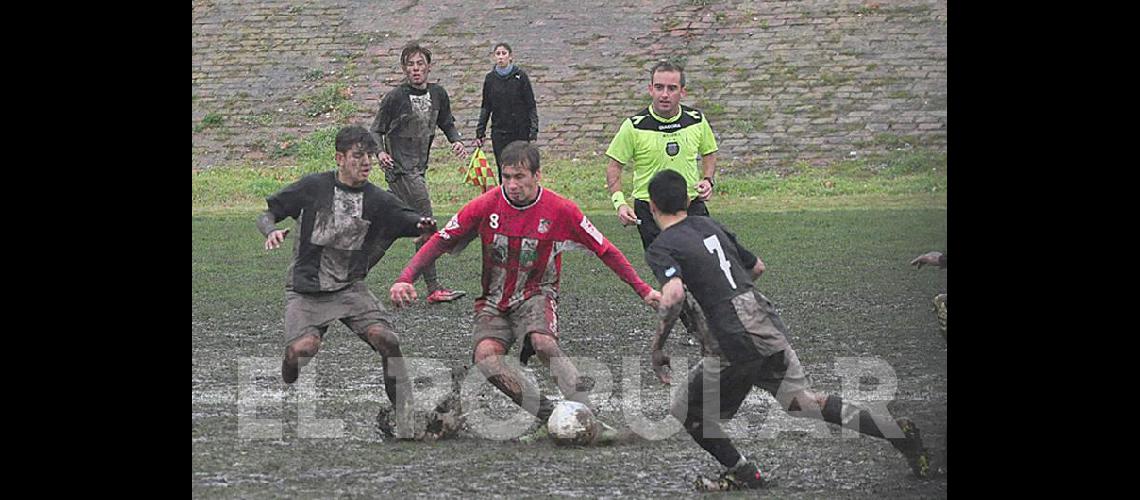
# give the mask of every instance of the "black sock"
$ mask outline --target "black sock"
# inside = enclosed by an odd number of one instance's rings
[[[685,429],[696,442],[700,446],[712,455],[726,468],[735,467],[740,461],[741,455],[735,447],[727,437],[710,438],[705,436],[706,427],[698,421],[694,422],[686,422]],[[713,435],[724,435],[718,423],[710,422],[707,430]]]
[[[876,438],[886,438],[881,429],[881,425],[888,425],[886,421],[881,422],[872,415],[870,411],[851,404],[844,406],[842,398],[836,395],[830,395],[827,400],[822,410],[822,416],[825,422],[839,425]]]

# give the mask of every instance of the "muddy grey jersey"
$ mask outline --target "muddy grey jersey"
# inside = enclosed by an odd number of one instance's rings
[[[756,332],[749,332],[745,324],[750,316],[757,313],[752,304],[747,305],[747,310],[738,310],[736,298],[744,294],[753,295],[754,289],[750,271],[756,265],[757,257],[738,243],[735,235],[717,221],[705,216],[689,216],[662,232],[646,250],[645,259],[662,285],[674,278],[680,278],[701,307],[708,324],[710,338],[702,339],[706,352],[711,355],[718,355],[731,362],[742,362],[764,356],[772,351],[771,344],[778,350],[784,339],[755,339]]]
[[[338,182],[335,171],[308,175],[267,198],[268,209],[277,223],[289,216],[298,221],[299,228],[294,229],[293,261],[288,268],[286,288],[301,293],[329,292],[339,290],[365,278],[370,268],[376,264],[397,237],[418,235],[419,214],[393,195],[369,183],[355,189]]]
[[[662,285],[674,277],[680,277],[706,311],[713,305],[729,300],[753,287],[750,271],[757,261],[756,256],[738,244],[734,234],[712,218],[701,216],[689,216],[662,232],[646,251],[646,260]]]
[[[422,174],[426,171],[430,155],[430,150],[437,128],[443,131],[449,144],[461,139],[450,106],[449,96],[444,88],[431,82],[426,89],[418,89],[405,82],[383,96],[377,114],[369,130],[378,135],[382,148],[391,155],[395,163],[391,168],[385,170],[386,181],[392,183],[397,175]]]

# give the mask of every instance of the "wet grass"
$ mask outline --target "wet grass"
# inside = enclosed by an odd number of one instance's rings
[[[821,168],[798,163],[787,172],[727,170],[717,176],[713,205],[734,210],[758,211],[851,208],[913,208],[946,207],[947,169],[945,152],[912,150],[895,151],[873,158],[845,160]],[[297,148],[297,166],[275,167],[224,167],[192,172],[192,214],[205,214],[264,209],[264,198],[307,173],[334,169],[330,154],[335,129],[307,137]],[[605,181],[606,158],[543,161],[543,185],[572,199],[587,211],[612,210]],[[466,163],[441,153],[434,155],[426,178],[436,211],[453,212],[477,194],[477,188],[462,183],[464,175],[458,169]],[[631,167],[623,171],[623,187],[628,197],[633,181]],[[376,168],[370,176],[371,182],[387,190],[383,173]]]
[[[593,448],[559,448],[546,441],[524,444],[469,436],[432,443],[385,442],[372,425],[378,407],[386,404],[378,357],[341,324],[332,326],[316,362],[301,373],[312,392],[282,384],[279,373],[283,320],[283,279],[290,251],[266,252],[253,223],[256,208],[192,214],[192,496],[589,496],[690,496],[694,474],[715,474],[716,462],[682,433],[664,439]],[[938,457],[944,448],[946,397],[946,354],[929,300],[946,288],[946,271],[911,269],[908,260],[925,251],[946,248],[946,211],[939,208],[857,209],[756,211],[726,203],[710,207],[769,267],[757,286],[779,306],[791,340],[816,389],[835,393],[868,387],[841,376],[836,364],[845,357],[875,358],[889,365],[898,382],[889,411],[915,419]],[[911,479],[903,459],[884,442],[862,437],[827,437],[795,430],[777,416],[771,398],[754,390],[735,420],[741,427],[734,439],[740,449],[780,481],[773,494],[791,498],[851,496],[945,497],[946,482]],[[601,398],[601,418],[619,427],[628,421],[619,403],[631,393],[622,377],[636,377],[644,411],[652,421],[664,417],[669,390],[655,383],[645,358],[655,316],[597,258],[572,252],[565,257],[560,313],[563,347],[570,356],[594,358],[614,379],[611,398]],[[396,313],[405,355],[428,364],[452,366],[470,359],[471,300],[429,307],[423,303]],[[458,256],[443,256],[438,267],[445,284],[478,294],[479,254],[473,247]],[[643,278],[650,278],[635,230],[620,228],[608,211],[590,215],[597,227],[628,255]],[[381,298],[413,251],[410,240],[399,240],[365,280]],[[260,439],[241,432],[238,414],[281,425],[274,437]],[[315,419],[340,420],[340,437],[315,438],[300,426]],[[698,356],[696,350],[672,339],[668,348],[674,358]],[[538,365],[533,374],[549,394],[557,394],[546,369]],[[623,371],[626,357],[638,360],[636,374]],[[433,392],[416,392],[425,405]],[[239,406],[261,401],[256,409]]]

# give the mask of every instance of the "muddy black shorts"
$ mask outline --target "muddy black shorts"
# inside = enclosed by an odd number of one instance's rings
[[[747,395],[754,386],[771,393],[779,402],[789,401],[792,396],[810,388],[795,350],[788,348],[765,357],[738,364],[721,364],[721,358],[704,358],[688,372],[686,384],[680,388],[671,408],[671,414],[684,423],[687,415],[698,417],[703,414],[707,405],[715,401],[719,410],[715,412],[723,420],[731,419],[739,409]]]

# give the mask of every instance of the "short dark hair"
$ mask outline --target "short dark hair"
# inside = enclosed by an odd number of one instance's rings
[[[353,148],[356,144],[360,144],[367,152],[372,153],[378,152],[379,148],[372,134],[365,127],[358,125],[352,125],[341,128],[338,132],[335,139],[335,148],[336,152],[343,153],[347,152]]]
[[[493,46],[492,53],[500,47],[501,47],[505,48],[508,52],[513,54],[513,51],[511,47],[508,43],[504,42],[499,42]]]
[[[674,214],[687,209],[689,201],[687,191],[687,183],[683,176],[676,171],[666,169],[655,174],[648,184],[649,197],[661,213]]]
[[[540,168],[540,154],[538,148],[532,143],[526,141],[518,140],[510,143],[503,149],[501,162],[503,167],[510,166],[524,166],[528,168],[532,174],[537,173]]]
[[[401,60],[400,58],[401,65],[406,65],[409,58],[417,52],[422,54],[429,65],[432,59],[432,54],[429,49],[420,45],[416,42],[411,42],[405,45],[401,53]]]
[[[678,64],[663,59],[655,64],[650,71],[650,83],[652,83],[654,75],[659,71],[672,72],[680,72],[680,83],[681,87],[685,87],[685,77],[684,68]]]

